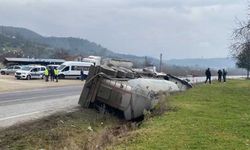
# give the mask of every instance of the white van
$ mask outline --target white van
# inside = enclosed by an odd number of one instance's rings
[[[26,66],[22,67],[22,69],[21,70],[17,70],[15,73],[15,77],[18,79],[25,79],[29,80],[34,78],[39,79],[43,79],[44,76],[45,66],[38,66],[34,65],[36,66]]]
[[[83,62],[71,61],[67,61],[65,62],[61,65],[58,67],[59,73],[58,77],[62,79],[67,78],[73,78],[80,79],[81,75],[81,70],[83,69],[84,76],[87,77],[89,70],[90,66],[95,64],[88,62]]]

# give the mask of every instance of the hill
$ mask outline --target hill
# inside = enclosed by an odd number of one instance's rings
[[[33,31],[24,28],[5,26],[0,26],[0,34],[1,38],[0,53],[7,49],[7,51],[20,50],[22,53],[22,57],[47,58],[55,58],[58,51],[63,51],[68,54],[76,56],[81,55],[79,56],[98,55],[104,57],[109,57],[114,58],[125,59],[138,62],[141,64],[144,62],[145,58],[131,55],[116,53],[108,49],[101,46],[101,45],[94,42],[91,42],[86,39],[77,38],[71,37],[46,37],[39,34]],[[148,58],[153,59],[154,58]]]
[[[14,39],[20,40],[21,39],[24,41],[31,43],[45,45],[43,46],[49,47],[53,49],[64,49],[71,54],[78,55],[86,55],[100,53],[106,54],[110,54],[114,53],[93,42],[84,39],[68,37],[45,37],[33,31],[24,28],[1,26],[0,29],[0,34],[7,37]]]
[[[188,67],[202,68],[206,68],[208,67],[216,69],[223,68],[235,68],[235,60],[232,58],[203,58],[201,59],[176,59],[168,60],[167,63],[169,65],[183,66]]]
[[[148,64],[159,66],[159,60],[155,58],[147,57],[147,61],[145,61],[145,57],[141,57],[133,55],[123,54],[117,53],[110,50],[94,42],[89,41],[85,39],[70,37],[49,37],[43,36],[35,32],[28,29],[16,27],[4,26],[0,26],[0,53],[5,56],[12,57],[23,57],[46,58],[62,58],[66,55],[75,56],[84,56],[95,55],[102,56],[103,58],[107,57],[112,58],[125,59],[134,62],[135,67],[141,67]],[[230,58],[213,58],[209,59],[175,59],[164,61],[168,66],[190,67],[195,69],[200,68],[206,68],[208,67],[216,69],[221,68],[235,68],[235,61]],[[1,61],[1,55],[0,56]]]

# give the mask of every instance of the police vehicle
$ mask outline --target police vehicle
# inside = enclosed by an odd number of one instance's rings
[[[15,76],[18,79],[28,79],[26,80],[35,79],[43,79],[44,77],[44,72],[46,68],[45,66],[40,66],[37,65],[33,66],[26,66],[24,67],[20,70],[16,71]]]

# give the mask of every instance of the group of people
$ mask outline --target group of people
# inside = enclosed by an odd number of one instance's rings
[[[223,82],[226,82],[226,79],[227,73],[225,69],[221,70],[218,70],[217,74],[218,72],[218,81],[221,82],[222,82],[222,78],[223,78]],[[208,80],[211,85],[211,72],[209,67],[205,72],[206,78],[205,82],[206,84]]]
[[[226,77],[227,73],[225,69],[221,70],[223,71],[219,70],[218,71],[218,81],[221,82],[222,81],[222,77],[223,77],[223,81],[226,82]]]
[[[58,82],[58,78],[59,70],[55,67],[56,68],[52,67],[47,67],[45,70],[45,74],[44,72],[45,78],[45,82],[48,82],[49,80],[49,76],[50,78],[51,83],[52,81],[56,80],[56,82]]]

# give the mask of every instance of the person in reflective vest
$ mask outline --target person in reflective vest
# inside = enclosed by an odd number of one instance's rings
[[[56,67],[54,70],[54,76],[56,80],[57,83],[58,81],[58,77],[59,71]]]
[[[54,81],[55,77],[54,71],[55,73],[54,68],[55,67],[50,67],[49,70],[50,80],[51,82]]]
[[[45,82],[48,82],[49,71],[48,68],[46,68],[44,73],[45,77]]]

